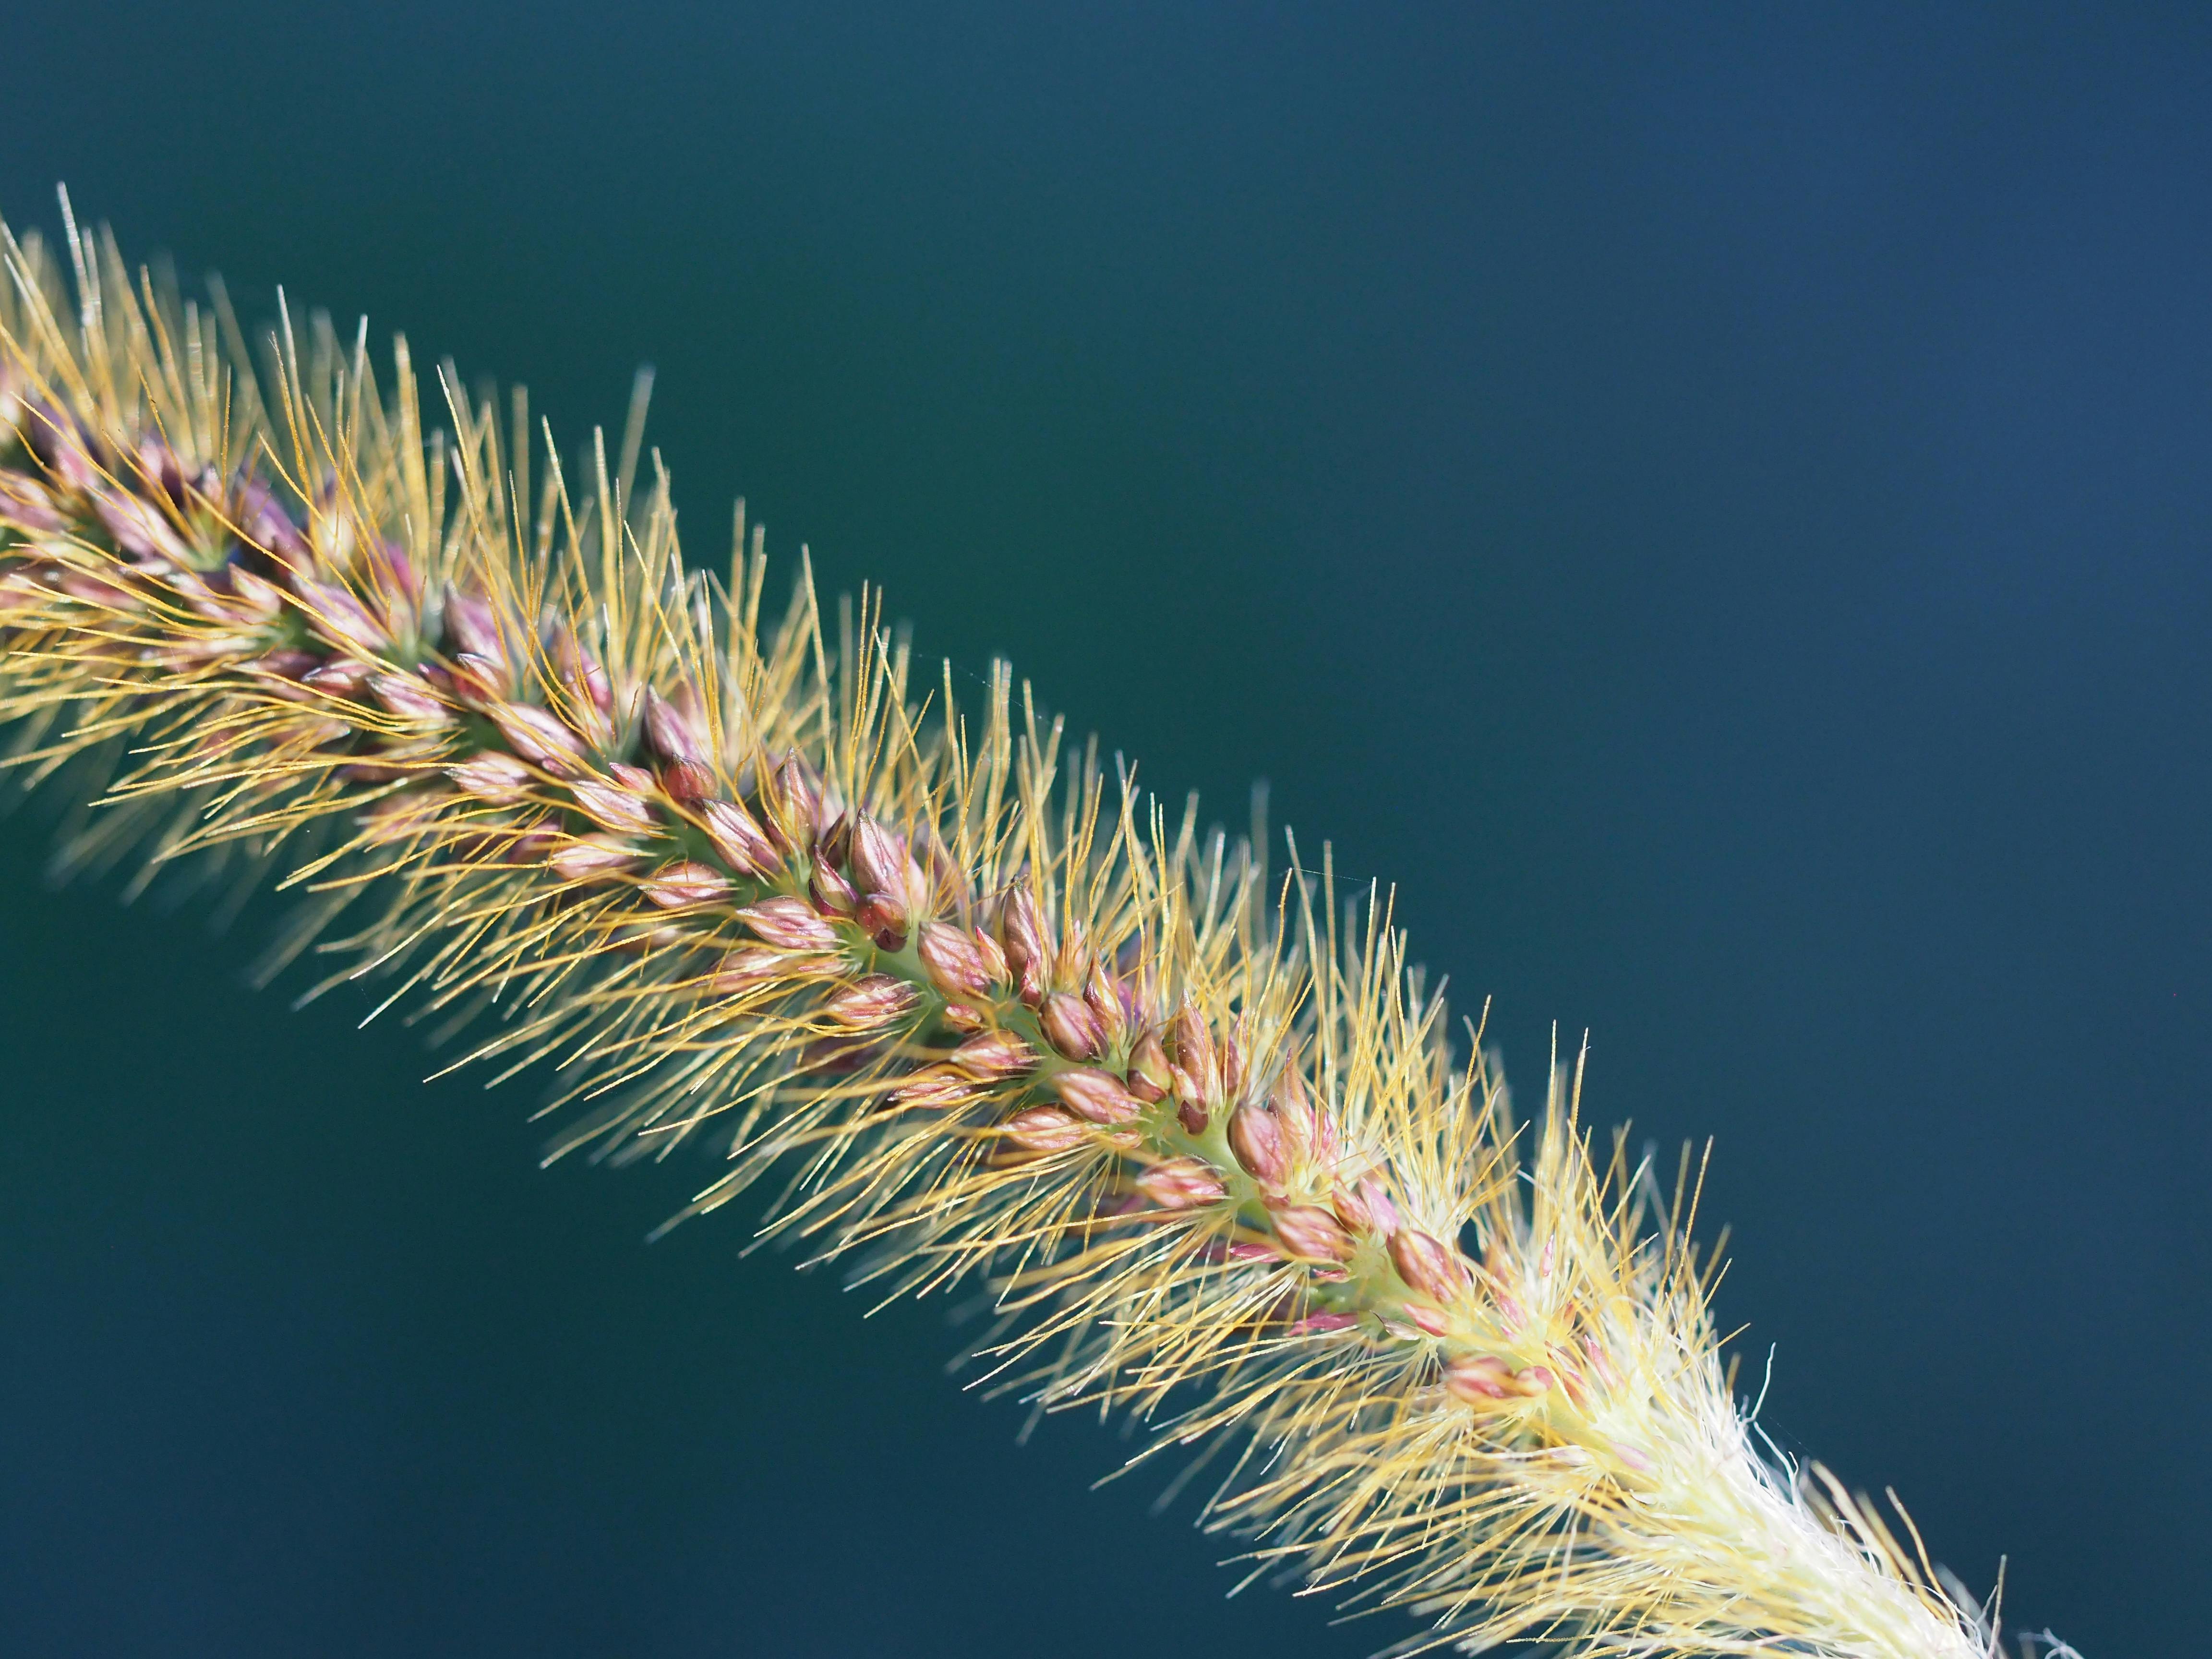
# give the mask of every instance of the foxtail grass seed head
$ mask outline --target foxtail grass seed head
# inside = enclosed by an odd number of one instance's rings
[[[685,1214],[768,1191],[764,1225],[895,1292],[988,1285],[1002,1317],[977,1359],[1038,1409],[1122,1407],[1152,1433],[1143,1458],[1225,1455],[1203,1523],[1248,1540],[1255,1570],[1421,1621],[1403,1650],[1534,1641],[1574,1659],[1798,1654],[1814,1659],[1990,1659],[1991,1623],[1844,1486],[1764,1454],[1732,1392],[1709,1304],[1717,1267],[1691,1239],[1694,1194],[1656,1205],[1651,1170],[1582,1124],[1579,1068],[1555,1070],[1527,1127],[1516,1125],[1493,1055],[1462,1045],[1376,894],[1340,891],[1328,856],[1288,865],[1138,792],[1065,736],[1002,664],[968,709],[920,684],[872,591],[829,628],[804,571],[776,612],[757,532],[718,575],[683,556],[668,482],[511,449],[509,421],[446,373],[425,386],[404,343],[379,367],[319,321],[273,333],[266,378],[228,348],[213,311],[171,302],[72,222],[73,292],[38,239],[7,237],[0,316],[0,706],[25,777],[102,775],[103,847],[137,833],[164,865],[245,848],[360,920],[324,946],[450,1017],[484,1008],[467,1055],[507,1071],[554,1055],[556,1145],[631,1158],[696,1142],[725,1158]]]

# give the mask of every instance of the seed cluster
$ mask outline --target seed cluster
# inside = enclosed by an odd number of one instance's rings
[[[872,601],[826,629],[804,579],[780,624],[763,619],[759,532],[723,585],[682,562],[665,478],[639,492],[629,456],[575,496],[552,453],[531,515],[527,426],[447,393],[448,431],[429,432],[403,345],[392,395],[320,330],[304,352],[286,335],[266,387],[228,365],[210,318],[133,292],[112,252],[81,258],[75,338],[35,251],[9,242],[16,294],[0,316],[0,708],[34,772],[109,757],[108,811],[168,862],[228,847],[289,861],[311,912],[295,936],[473,1032],[468,1057],[509,1069],[558,1061],[560,1140],[619,1160],[712,1139],[729,1160],[686,1213],[710,1211],[774,1175],[769,1221],[900,1293],[987,1278],[1003,1319],[979,1359],[1037,1405],[1121,1404],[1155,1424],[1155,1446],[1227,1449],[1208,1522],[1260,1537],[1257,1559],[1425,1616],[1438,1644],[1539,1636],[1589,1656],[1792,1650],[1862,1659],[1961,1659],[1981,1650],[1974,1624],[1846,1493],[1797,1490],[1753,1452],[1717,1358],[1684,1181],[1662,1216],[1622,1147],[1595,1162],[1559,1068],[1531,1150],[1478,1042],[1457,1062],[1379,897],[1341,903],[1328,867],[1270,878],[1262,849],[1208,835],[1063,745],[1001,669],[975,724],[922,709]]]

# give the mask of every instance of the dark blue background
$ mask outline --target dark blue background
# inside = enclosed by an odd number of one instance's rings
[[[2208,1547],[2206,1029],[2212,835],[2212,13],[2095,7],[965,10],[522,6],[250,9],[211,3],[151,13],[48,4],[0,27],[0,210],[51,229],[54,179],[138,252],[223,270],[256,315],[289,292],[532,387],[568,439],[618,413],[635,362],[659,365],[656,427],[702,555],[742,489],[788,562],[804,537],[832,587],[880,579],[929,650],[976,672],[1002,648],[1083,728],[1240,818],[1248,777],[1348,872],[1401,883],[1400,915],[1534,1087],[1553,1021],[1593,1034],[1590,1110],[1661,1139],[1718,1137],[1707,1213],[1736,1226],[1723,1306],[1754,1372],[1778,1344],[1769,1425],[1863,1486],[1898,1486],[1939,1555],[1980,1588],[2010,1553],[2009,1611],[2106,1659],[2191,1650]],[[1,829],[0,1650],[11,1654],[1361,1654],[1401,1632],[1258,1590],[1224,1604],[1214,1546],[1127,1487],[1085,1493],[1118,1446],[1079,1421],[1015,1447],[1016,1413],[962,1398],[938,1370],[957,1340],[933,1307],[861,1321],[831,1283],[750,1259],[732,1218],[640,1243],[701,1172],[536,1171],[531,1089],[422,1088],[419,1040],[342,998],[300,1015],[237,984],[265,914],[211,941],[201,910],[118,912],[110,891],[40,886],[43,828],[24,813]]]

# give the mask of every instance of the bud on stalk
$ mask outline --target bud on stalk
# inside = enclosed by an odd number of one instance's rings
[[[982,995],[989,988],[989,976],[979,952],[965,930],[942,922],[927,921],[921,927],[916,950],[934,986],[948,998]]]
[[[903,873],[908,857],[901,840],[876,819],[861,815],[852,826],[848,856],[856,883],[862,892],[881,894],[903,903],[907,898]]]
[[[817,848],[811,857],[810,891],[817,909],[842,916],[852,916],[858,905],[860,896],[822,848]]]
[[[892,1091],[891,1098],[900,1105],[928,1109],[942,1109],[962,1104],[974,1097],[979,1088],[975,1082],[947,1065],[935,1064],[917,1070]]]
[[[1237,1107],[1229,1120],[1228,1143],[1240,1164],[1264,1188],[1279,1191],[1286,1181],[1291,1165],[1281,1127],[1272,1111],[1249,1102]]]
[[[698,809],[708,836],[719,855],[740,874],[753,877],[765,876],[781,862],[773,845],[757,820],[740,803],[710,799]]]
[[[1208,1024],[1194,1007],[1186,1003],[1176,1013],[1169,1030],[1168,1051],[1176,1066],[1192,1086],[1195,1093],[1186,1096],[1205,1107],[1221,1098],[1216,1091],[1216,1056]],[[1179,1081],[1178,1095],[1184,1094]]]
[[[581,738],[548,710],[532,705],[507,703],[496,706],[489,712],[495,724],[515,752],[558,775],[570,775],[579,770],[585,750]]]
[[[1389,1244],[1389,1255],[1401,1279],[1412,1289],[1440,1304],[1448,1303],[1461,1293],[1470,1280],[1467,1264],[1458,1251],[1425,1231],[1408,1227],[1392,1233]]]
[[[1350,1259],[1353,1248],[1352,1239],[1330,1212],[1315,1206],[1291,1206],[1273,1211],[1271,1217],[1276,1234],[1288,1255],[1309,1261],[1340,1263]]]
[[[1103,1125],[1115,1125],[1130,1121],[1141,1115],[1143,1106],[1109,1073],[1092,1067],[1077,1067],[1054,1074],[1049,1082],[1070,1110],[1089,1121]]]
[[[447,768],[447,775],[465,793],[492,805],[514,805],[526,799],[534,781],[534,775],[521,761],[496,750],[486,750],[466,761]]]
[[[735,915],[766,944],[787,950],[821,951],[833,948],[839,941],[836,930],[804,900],[780,896],[738,908]]]
[[[811,850],[821,828],[822,799],[810,765],[793,750],[775,774],[774,799],[768,804],[781,832],[781,840],[793,851]]]
[[[728,894],[731,884],[720,872],[696,860],[677,860],[663,866],[641,884],[646,898],[659,908],[671,910],[713,902]]]
[[[698,720],[688,687],[678,692],[681,703],[665,699],[650,684],[644,689],[643,713],[647,735],[653,749],[667,762],[693,767],[704,767],[708,756],[703,723]]]
[[[1018,886],[1006,895],[1000,929],[1005,956],[1022,1000],[1034,1005],[1043,989],[1043,969],[1050,949],[1035,899],[1026,888]]]
[[[822,1012],[825,1018],[845,1029],[857,1031],[874,1030],[893,1023],[912,1012],[919,1006],[918,994],[907,982],[889,975],[870,975],[836,993],[824,1003]]]
[[[604,829],[618,834],[644,835],[654,827],[654,819],[646,803],[635,793],[601,781],[582,778],[569,784],[569,791],[578,809]]]
[[[1046,1037],[1060,1054],[1072,1060],[1086,1060],[1098,1059],[1103,1052],[1103,1036],[1095,1015],[1084,1000],[1063,993],[1054,993],[1044,997],[1039,1022]]]
[[[1200,1159],[1180,1157],[1151,1166],[1136,1178],[1136,1189],[1155,1206],[1162,1210],[1180,1211],[1216,1204],[1226,1196],[1226,1188],[1215,1171]]]
[[[1041,1106],[1018,1113],[1000,1125],[1000,1133],[1017,1146],[1036,1153],[1055,1153],[1068,1151],[1082,1144],[1088,1135],[1085,1125],[1066,1110],[1058,1107]]]
[[[549,860],[551,867],[566,880],[579,882],[598,878],[630,867],[639,856],[635,848],[622,839],[605,835],[592,835],[571,841],[553,852]]]
[[[981,1034],[961,1044],[951,1055],[951,1063],[980,1080],[991,1080],[1024,1073],[1034,1068],[1038,1059],[1033,1049],[1012,1033],[998,1030]]]
[[[1173,1075],[1158,1037],[1155,1033],[1147,1032],[1139,1040],[1131,1055],[1127,1080],[1129,1091],[1147,1103],[1156,1103],[1167,1097]]]
[[[1101,1035],[1100,1053],[1119,1048],[1127,1037],[1127,1014],[1117,988],[1101,963],[1094,963],[1085,979],[1083,1000],[1096,1018]]]

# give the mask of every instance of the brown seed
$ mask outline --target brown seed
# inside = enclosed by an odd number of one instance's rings
[[[1401,1279],[1413,1290],[1441,1304],[1449,1302],[1462,1291],[1470,1279],[1467,1262],[1458,1251],[1425,1231],[1407,1226],[1391,1234],[1389,1244],[1389,1254]]]
[[[646,802],[634,793],[608,782],[586,778],[578,780],[568,786],[577,808],[604,829],[619,833],[641,836],[654,828],[654,819]]]
[[[739,874],[757,877],[768,874],[780,861],[774,846],[759,823],[742,805],[725,800],[707,801],[698,809],[707,833],[718,854]]]
[[[980,1080],[994,1080],[1027,1073],[1035,1067],[1038,1058],[1033,1048],[1010,1032],[994,1030],[973,1037],[960,1045],[951,1056],[951,1063]]]
[[[1103,1125],[1126,1123],[1141,1115],[1143,1107],[1110,1073],[1091,1067],[1076,1067],[1054,1074],[1049,1085],[1073,1112],[1090,1121]]]
[[[1271,1213],[1275,1231],[1291,1256],[1310,1261],[1342,1262],[1351,1257],[1354,1242],[1332,1213],[1316,1206],[1287,1206]]]
[[[1000,1133],[1017,1146],[1038,1153],[1055,1153],[1068,1151],[1082,1144],[1090,1133],[1085,1126],[1064,1109],[1042,1105],[1019,1112],[1000,1125]]]
[[[672,910],[712,902],[723,897],[730,891],[730,883],[720,872],[696,860],[677,860],[664,866],[641,884],[647,899],[660,908]]]
[[[764,943],[790,951],[818,951],[834,948],[840,939],[835,928],[803,899],[778,896],[738,908],[735,914]]]
[[[893,1023],[909,1015],[919,1004],[919,996],[910,984],[892,975],[870,975],[835,994],[823,1006],[824,1017],[851,1030],[871,1030]]]
[[[1210,1115],[1206,1107],[1196,1100],[1186,1098],[1181,1101],[1177,1107],[1177,1118],[1187,1133],[1194,1138],[1203,1137],[1210,1125]]]
[[[1226,1188],[1216,1172],[1201,1160],[1181,1157],[1151,1166],[1136,1179],[1136,1189],[1159,1209],[1179,1211],[1215,1204],[1226,1197]]]
[[[1248,1102],[1237,1107],[1229,1118],[1228,1143],[1241,1165],[1265,1188],[1280,1191],[1290,1172],[1290,1162],[1282,1129],[1273,1114],[1260,1105]]]
[[[1095,1060],[1103,1053],[1103,1035],[1095,1014],[1083,1000],[1063,993],[1054,993],[1044,997],[1039,1021],[1045,1036],[1061,1054],[1072,1060]]]
[[[941,922],[927,921],[921,927],[916,948],[934,986],[948,998],[982,995],[989,988],[989,975],[967,931]]]

